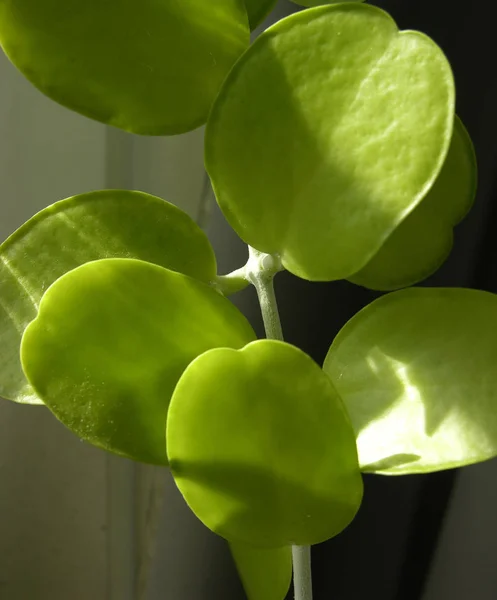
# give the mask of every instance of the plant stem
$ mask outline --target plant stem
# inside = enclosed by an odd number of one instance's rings
[[[275,255],[265,254],[249,247],[249,260],[245,268],[245,276],[256,288],[267,338],[283,341],[283,335],[274,287],[274,276],[283,269],[279,257]],[[311,546],[293,546],[292,554],[295,600],[312,600]]]
[[[311,560],[311,550],[310,546],[293,546],[292,550],[292,554],[294,577],[294,584],[295,600],[312,600],[312,583]]]
[[[266,254],[249,247],[249,260],[245,268],[246,277],[255,286],[258,297],[267,338],[277,340],[283,341],[283,335],[274,288],[273,280],[276,273],[282,270],[280,258],[275,255]]]
[[[225,296],[231,295],[244,289],[250,285],[250,281],[247,279],[246,274],[245,267],[242,267],[226,275],[217,276],[216,281],[214,283],[216,288]]]

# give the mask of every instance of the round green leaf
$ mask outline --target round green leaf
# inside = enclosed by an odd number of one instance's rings
[[[136,133],[153,135],[176,134],[193,129],[206,121],[209,110],[222,82],[236,60],[249,44],[249,32],[245,8],[242,0],[123,0],[15,0],[0,0],[0,44],[13,63],[41,91],[59,103],[96,120]]]
[[[393,20],[383,11],[367,4],[349,3],[304,10],[283,20],[263,33],[236,64],[225,82],[211,112],[206,131],[206,164],[219,203],[230,224],[247,243],[263,252],[280,254],[285,267],[298,276],[312,280],[330,280],[350,277],[369,261],[402,219],[417,205],[431,186],[441,168],[450,143],[454,117],[454,86],[450,67],[440,48],[424,34],[411,31],[399,32]]]
[[[355,515],[362,498],[362,481],[358,468],[354,435],[342,403],[328,378],[312,359],[295,347],[273,340],[259,340],[238,351],[229,349],[217,349],[202,355],[187,367],[174,392],[167,420],[168,453],[173,476],[187,503],[206,526],[227,539],[263,547],[279,547],[292,544],[304,545],[318,543],[336,535],[348,525]]]
[[[456,117],[451,145],[443,167],[437,179],[426,196],[393,232],[370,262],[349,280],[355,283],[375,290],[391,290],[409,286],[422,280],[437,270],[451,251],[453,243],[453,227],[462,220],[472,205],[476,194],[477,174],[476,158],[471,139],[460,119]]]
[[[198,355],[217,346],[238,348],[254,339],[255,335],[245,318],[228,300],[208,286],[192,278],[146,262],[129,259],[106,259],[85,264],[59,278],[42,297],[38,317],[26,328],[21,345],[21,362],[27,377],[38,395],[58,418],[77,435],[102,448],[140,461],[161,464],[167,463],[164,430],[166,414],[173,389],[186,366]]]
[[[278,0],[245,0],[245,3],[249,19],[249,23],[251,30],[255,29],[264,19],[271,11],[274,7],[277,1]]]
[[[381,297],[353,317],[340,332],[330,348],[324,367],[346,405],[356,432],[361,468],[365,471],[389,474],[402,474],[428,472],[474,463],[497,455],[497,379],[495,375],[497,360],[497,336],[493,330],[497,319],[497,296],[486,292],[466,289],[420,288],[404,290]]]
[[[290,545],[278,548],[257,548],[236,542],[230,542],[230,549],[248,600],[284,600],[290,587],[292,576],[292,554]]]
[[[36,316],[39,303],[44,292],[59,277],[86,262],[104,258],[135,258],[154,263],[199,279],[207,283],[215,280],[217,268],[213,250],[206,236],[190,217],[175,206],[156,197],[144,193],[118,190],[108,190],[80,195],[58,202],[37,214],[19,229],[0,246],[0,339],[3,355],[0,365],[0,396],[22,403],[38,404],[42,403],[26,380],[20,364],[19,349],[22,335],[26,327]]]

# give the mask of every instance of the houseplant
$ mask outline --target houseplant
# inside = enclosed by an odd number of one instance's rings
[[[288,581],[290,541],[305,545],[326,539],[348,524],[360,502],[361,486],[353,434],[341,404],[345,402],[357,435],[361,468],[372,472],[403,473],[432,470],[485,459],[495,455],[491,384],[481,380],[496,352],[486,324],[493,314],[494,296],[476,292],[420,290],[394,293],[368,307],[347,325],[332,346],[323,372],[297,349],[274,342],[256,342],[248,325],[222,296],[253,282],[258,290],[269,337],[280,338],[271,280],[281,266],[298,276],[317,281],[345,278],[382,290],[401,288],[420,280],[440,264],[450,247],[452,227],[470,206],[474,191],[474,160],[466,131],[454,115],[452,74],[444,56],[432,41],[418,33],[400,33],[385,13],[367,5],[351,4],[309,10],[281,22],[265,34],[231,66],[249,41],[242,5],[233,1],[209,6],[211,21],[199,2],[191,2],[183,15],[147,4],[139,19],[133,5],[117,17],[111,7],[68,8],[52,3],[0,3],[0,41],[15,64],[46,93],[83,113],[137,133],[170,134],[190,129],[208,118],[205,161],[220,204],[233,227],[254,249],[247,267],[230,276],[217,276],[209,243],[192,222],[171,205],[138,192],[100,192],[63,201],[37,215],[2,246],[2,329],[13,349],[4,366],[3,395],[19,401],[43,402],[82,438],[131,458],[162,464],[167,460],[164,442],[165,400],[173,395],[168,425],[168,457],[182,493],[207,526],[236,542],[233,549],[250,597],[278,597]],[[266,562],[272,553],[282,578],[250,577],[246,543],[280,548],[254,553]],[[200,39],[196,54],[183,45],[175,53],[162,47],[161,27],[174,33],[181,22],[192,29],[172,37],[174,44]],[[477,404],[469,415],[461,392],[478,387]],[[222,432],[207,405],[224,400]],[[464,350],[469,343],[481,349],[468,366]],[[246,346],[242,354],[209,348]],[[296,551],[298,577],[307,552]],[[258,416],[249,413],[255,396],[261,404]],[[262,440],[259,431],[272,422],[271,435]],[[316,406],[302,405],[302,397],[316,397]],[[89,50],[89,23],[97,41]],[[110,36],[106,27],[111,21],[117,34]],[[228,492],[233,502],[218,506]],[[22,334],[22,367],[18,358]]]

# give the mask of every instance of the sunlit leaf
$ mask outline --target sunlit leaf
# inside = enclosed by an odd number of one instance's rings
[[[278,0],[245,0],[245,4],[247,9],[249,20],[250,27],[252,30],[256,28],[270,12],[274,7],[277,1]]]
[[[190,130],[204,123],[221,84],[233,64],[249,44],[249,32],[246,12],[242,0],[129,0],[124,2],[116,0],[0,0],[0,43],[8,57],[31,82],[55,101],[96,120],[136,133],[153,135],[175,134]]]
[[[484,460],[497,455],[497,337],[494,326],[497,321],[497,296],[486,292],[466,289],[421,288],[404,290],[386,295],[372,303],[352,318],[340,332],[330,348],[324,367],[346,405],[357,435],[360,464],[363,470],[388,474],[420,473],[450,468]]]
[[[227,539],[263,547],[318,543],[336,535],[351,522],[360,504],[362,493],[362,482],[358,467],[354,435],[342,403],[327,376],[307,355],[293,346],[272,340],[258,340],[241,350],[217,349],[202,355],[187,368],[174,391],[167,422],[168,453],[174,478],[187,503],[208,528]]]
[[[63,274],[86,262],[104,258],[135,258],[154,263],[208,282],[216,278],[216,262],[212,248],[206,236],[190,217],[173,205],[153,196],[138,192],[111,190],[80,195],[58,202],[34,216],[0,246],[0,343],[2,350],[2,359],[0,363],[0,396],[19,402],[36,404],[41,402],[27,382],[20,365],[19,350],[22,333],[31,320],[35,318],[41,297],[48,287]]]
[[[470,208],[475,198],[477,177],[476,158],[471,140],[460,119],[456,118],[449,153],[437,179],[425,198],[414,210],[394,231],[370,262],[349,280],[369,288],[381,290],[391,290],[411,285],[420,281],[436,271],[449,254],[453,244],[453,226],[460,222]]]
[[[284,600],[290,587],[292,576],[292,555],[290,545],[278,548],[256,548],[248,545],[235,542],[231,542],[229,545],[248,600]]]
[[[100,447],[140,461],[161,464],[166,463],[165,428],[166,413],[173,389],[186,366],[198,355],[217,346],[238,348],[254,339],[255,335],[245,318],[227,299],[207,285],[189,277],[146,262],[129,259],[105,259],[88,263],[64,275],[53,284],[42,298],[38,316],[26,329],[21,343],[21,359],[24,371],[37,394],[60,420],[80,437]]]
[[[312,280],[331,280],[351,277],[369,261],[404,216],[424,197],[441,169],[450,142],[454,117],[454,89],[451,68],[439,47],[423,34],[411,31],[399,32],[393,20],[384,11],[366,4],[350,3],[307,9],[282,20],[262,34],[236,64],[225,82],[211,112],[206,131],[206,164],[219,203],[230,224],[247,243],[261,251],[280,254],[285,267],[298,276]]]

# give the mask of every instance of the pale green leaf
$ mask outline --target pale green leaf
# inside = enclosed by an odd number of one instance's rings
[[[258,340],[239,351],[228,349],[216,349],[202,355],[187,367],[174,392],[167,420],[168,453],[172,472],[179,489],[194,512],[206,526],[226,539],[263,547],[279,547],[292,544],[305,545],[322,542],[341,532],[354,517],[362,499],[362,480],[359,472],[353,431],[342,403],[329,379],[312,359],[294,346],[273,340]]]
[[[0,396],[22,403],[39,404],[39,400],[27,382],[20,365],[19,350],[22,335],[29,322],[35,318],[42,295],[53,282],[65,273],[86,262],[104,258],[136,258],[157,264],[199,279],[207,283],[216,278],[216,262],[213,250],[206,236],[190,217],[173,205],[158,198],[144,193],[118,190],[108,190],[79,195],[56,203],[34,216],[0,246],[0,342],[2,349],[2,360],[0,364]]]
[[[200,354],[214,347],[241,347],[256,337],[244,316],[227,299],[207,285],[195,279],[146,262],[130,259],[105,259],[87,263],[65,274],[52,285],[42,298],[37,318],[26,328],[21,345],[21,359],[24,372],[37,394],[57,417],[78,436],[102,448],[136,460],[158,464],[166,464],[165,420],[172,392],[180,376],[189,363]]]
[[[497,320],[497,296],[483,291],[464,289],[413,288],[386,295],[369,305],[350,320],[340,332],[330,348],[324,367],[346,405],[356,432],[361,468],[365,471],[389,474],[402,474],[428,472],[460,466],[485,460],[497,455],[497,378],[494,371],[497,360],[497,336],[493,328]]]
[[[392,19],[383,11],[367,4],[349,3],[304,10],[279,22],[261,35],[237,63],[228,76],[213,107],[206,129],[206,165],[221,209],[240,237],[258,250],[281,255],[284,266],[295,275],[312,280],[348,279],[368,262],[399,223],[427,193],[442,166],[451,140],[454,116],[454,83],[449,63],[438,46],[424,34],[411,31],[400,32]]]

